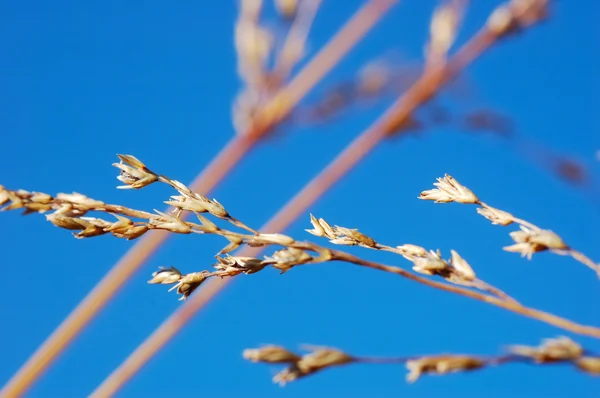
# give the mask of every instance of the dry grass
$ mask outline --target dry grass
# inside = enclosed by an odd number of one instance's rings
[[[139,189],[158,182],[171,186],[178,193],[165,202],[176,209],[169,214],[157,210],[153,213],[105,203],[79,194],[59,194],[54,197],[48,194],[0,189],[0,203],[7,204],[4,210],[25,209],[25,213],[54,211],[45,218],[59,228],[71,230],[76,238],[88,238],[109,234],[119,238],[134,239],[154,229],[179,234],[210,234],[222,236],[228,243],[216,254],[215,271],[204,270],[184,274],[175,268],[160,269],[152,275],[151,284],[171,284],[184,301],[209,278],[231,278],[243,274],[254,274],[270,266],[284,273],[299,265],[316,264],[339,261],[394,274],[428,286],[474,299],[580,334],[600,338],[600,328],[578,324],[569,320],[522,304],[505,292],[478,278],[472,267],[453,249],[450,260],[444,260],[440,252],[409,243],[393,246],[380,243],[355,229],[330,225],[327,221],[310,216],[313,229],[306,230],[314,235],[328,239],[333,245],[358,246],[373,250],[382,250],[402,257],[412,263],[414,273],[399,267],[369,261],[339,250],[335,250],[310,242],[297,240],[284,234],[259,232],[230,215],[223,205],[191,190],[180,182],[154,172],[132,155],[119,155],[121,162],[112,164],[122,171],[117,179],[126,184],[118,188]],[[438,181],[438,189],[422,192],[420,198],[439,201],[477,204],[481,203],[474,193],[451,177],[447,176]],[[556,234],[541,232],[522,241],[540,251],[544,248],[550,250],[568,250]],[[264,258],[233,256],[227,254],[244,245],[254,247],[281,246],[281,249]],[[226,222],[246,232],[238,232],[223,228],[207,218],[205,214]],[[85,216],[90,212],[99,212],[114,216],[115,220]],[[185,211],[195,214],[199,222],[185,221],[182,216]]]
[[[173,267],[161,269],[152,274],[151,284],[167,284],[185,300],[210,279],[229,280],[242,274],[250,275],[271,267],[284,273],[303,265],[340,261],[397,275],[430,287],[478,300],[574,333],[600,338],[600,328],[581,324],[525,305],[507,293],[478,277],[472,266],[453,249],[448,261],[438,252],[413,244],[389,245],[381,243],[355,229],[331,225],[323,219],[311,216],[312,229],[307,231],[336,245],[349,245],[387,252],[410,261],[412,270],[370,261],[345,252],[276,233],[262,233],[234,217],[218,201],[202,195],[180,182],[154,172],[132,155],[119,155],[121,162],[113,165],[122,170],[118,180],[126,184],[118,188],[140,189],[157,182],[171,186],[178,193],[165,202],[174,210],[151,212],[109,204],[78,194],[49,194],[0,188],[0,206],[5,210],[24,209],[26,213],[47,213],[46,218],[58,227],[71,230],[76,238],[88,238],[105,235],[131,240],[136,239],[155,229],[178,234],[212,234],[222,236],[227,242],[216,255],[215,269],[184,273]],[[294,79],[288,83],[292,70],[303,56],[308,32],[321,1],[315,0],[302,2],[277,1],[278,11],[292,21],[288,34],[271,68],[267,67],[273,51],[273,36],[260,25],[260,1],[244,1],[236,29],[236,49],[238,53],[238,71],[244,87],[235,104],[233,117],[240,136],[258,139],[284,120],[296,104],[375,22],[392,2],[372,1],[364,8],[374,12],[357,15],[340,33],[338,43],[334,40]],[[482,30],[452,56],[448,57],[459,27],[466,1],[457,0],[444,3],[435,11],[430,28],[431,36],[425,49],[426,61],[422,74],[382,117],[341,156],[344,166],[340,169],[326,168],[321,192],[347,171],[383,138],[415,128],[414,111],[432,100],[439,90],[473,60],[495,43],[538,22],[545,16],[547,4],[545,0],[513,0],[497,8],[491,15]],[[244,356],[253,361],[289,364],[287,368],[275,377],[273,381],[283,384],[330,367],[359,363],[405,363],[410,372],[407,380],[414,381],[422,374],[443,374],[519,362],[531,364],[568,363],[589,374],[600,375],[600,358],[567,338],[546,341],[541,347],[512,347],[509,354],[490,357],[446,354],[408,358],[371,358],[350,355],[336,349],[316,347],[311,354],[299,355],[275,345],[245,352]],[[484,203],[469,189],[447,175],[439,179],[435,189],[422,192],[419,198],[440,203],[454,202],[479,205],[477,212],[497,225],[518,224],[522,229],[509,234],[516,244],[503,248],[530,258],[534,253],[545,251],[570,256],[600,274],[600,265],[565,243],[557,234]],[[387,81],[375,73],[364,77],[355,93],[367,97],[380,95]],[[113,394],[144,362],[139,362],[113,383],[104,384],[93,394],[98,397]],[[228,254],[241,247],[268,248],[278,245],[280,249],[263,258]],[[167,342],[168,336],[152,346],[154,352]],[[186,311],[185,320],[200,308],[202,304]],[[185,221],[186,212],[196,215],[197,221]],[[222,227],[222,221],[231,225],[235,230]],[[88,215],[93,212],[104,214],[95,218]],[[210,298],[222,284],[211,290]],[[178,322],[177,330],[186,322]]]
[[[270,267],[285,273],[298,266],[340,261],[398,275],[430,287],[478,300],[575,333],[600,338],[600,328],[583,325],[524,305],[503,291],[477,278],[475,271],[456,251],[451,251],[451,259],[444,260],[439,251],[429,251],[413,243],[394,246],[383,244],[355,229],[331,225],[322,218],[318,219],[311,215],[312,229],[306,230],[313,235],[327,239],[334,245],[357,246],[373,250],[382,250],[402,257],[412,263],[412,272],[399,267],[369,261],[350,254],[305,241],[300,241],[283,234],[259,232],[230,215],[223,205],[191,190],[178,181],[152,171],[138,159],[130,155],[119,155],[121,162],[113,165],[122,171],[117,179],[126,184],[118,188],[140,189],[158,182],[171,186],[178,193],[165,202],[176,209],[169,214],[158,211],[153,213],[105,203],[79,194],[59,194],[54,197],[48,194],[0,189],[0,201],[5,210],[24,209],[26,213],[53,211],[45,217],[56,226],[73,231],[75,238],[88,238],[109,234],[119,238],[134,239],[153,229],[163,230],[178,234],[212,234],[222,236],[228,243],[214,256],[217,260],[213,271],[205,270],[184,274],[174,267],[161,269],[153,273],[148,283],[173,285],[183,301],[210,278],[232,278],[242,274],[251,275]],[[564,339],[547,342],[538,349],[514,347],[512,355],[485,359],[472,356],[444,355],[404,359],[411,372],[408,379],[413,381],[422,373],[444,374],[450,372],[475,369],[517,361],[537,363],[571,362],[586,373],[599,374],[598,358],[587,354],[574,342]],[[437,189],[422,192],[419,198],[444,203],[454,202],[479,205],[481,214],[496,224],[507,225],[514,222],[527,226],[524,237],[515,238],[517,245],[526,244],[517,251],[530,255],[543,250],[571,250],[556,234],[542,230],[529,223],[485,204],[469,189],[450,176],[438,179]],[[295,356],[286,351],[286,360],[272,359],[273,347],[266,350],[248,351],[245,356],[269,362],[289,362],[291,366],[275,377],[275,381],[282,384],[316,372],[322,369],[366,360],[348,355],[336,350],[322,349],[305,356]],[[233,256],[227,254],[244,245],[255,247],[282,247],[265,258]],[[206,216],[224,221],[245,232],[238,232],[220,227]],[[86,216],[90,212],[98,212],[113,216],[114,220]],[[184,211],[195,214],[199,222],[186,221],[181,217]],[[388,362],[400,361],[387,358]]]
[[[539,347],[520,346],[510,346],[507,353],[491,356],[481,356],[458,354],[446,354],[404,357],[368,357],[352,355],[337,349],[326,347],[303,346],[310,353],[301,355],[279,346],[270,345],[255,349],[245,349],[242,356],[249,361],[273,364],[284,364],[288,366],[273,377],[274,382],[282,385],[328,368],[353,364],[404,364],[409,372],[406,378],[408,382],[413,383],[423,375],[443,375],[451,373],[479,370],[490,367],[518,363],[522,363],[536,366],[554,364],[566,364],[574,366],[581,371],[596,376],[600,375],[600,356],[594,354],[585,350],[577,343],[566,337],[551,339],[545,339]]]

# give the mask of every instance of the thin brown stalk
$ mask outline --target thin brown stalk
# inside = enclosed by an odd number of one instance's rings
[[[240,160],[270,128],[283,119],[311,88],[319,82],[341,59],[385,14],[394,1],[376,0],[365,4],[327,44],[283,90],[282,97],[276,97],[266,105],[265,110],[259,113],[260,121],[246,134],[236,135],[192,183],[191,188],[195,191],[206,193],[211,190]],[[166,240],[170,234],[155,232],[143,237],[125,254],[47,339],[41,345],[0,391],[1,396],[21,396],[38,379],[45,370],[74,339],[134,273]],[[279,106],[281,98],[286,98],[285,107]]]
[[[503,32],[493,31],[486,27],[459,50],[449,63],[424,75],[398,100],[391,106],[389,110],[355,140],[275,215],[262,229],[266,231],[280,231],[287,227],[298,215],[302,213],[336,182],[340,179],[374,148],[378,142],[397,127],[408,121],[413,111],[420,105],[427,101],[448,81],[474,60],[478,56],[501,38]],[[95,397],[110,396],[116,392],[142,368],[187,322],[197,312],[228,284],[231,279],[217,279],[213,278],[195,293],[187,303],[170,316],[127,357],[124,362],[109,375],[91,394]],[[303,85],[308,85],[315,77],[305,76],[300,73],[293,86],[289,85],[289,91],[281,98],[293,99],[303,92]],[[275,120],[281,120],[281,116],[274,118],[272,113],[265,110],[262,125],[270,125]],[[243,248],[239,256],[253,256],[260,252],[260,248]],[[323,53],[320,64],[328,65],[331,61],[332,53]],[[379,6],[370,3],[379,14],[383,12]],[[261,123],[256,123],[256,131],[261,132]],[[290,108],[284,100],[282,107],[288,111]],[[278,102],[274,101],[272,107],[277,108]]]
[[[574,259],[580,262],[588,267],[593,270],[597,272],[597,273],[600,278],[600,264],[597,264],[592,260],[584,254],[580,252],[573,249],[571,249],[566,252],[566,255],[569,255]]]
[[[475,279],[463,285],[467,286],[472,287],[493,295],[503,300],[506,300],[518,303],[518,301],[509,295],[498,288],[480,279]],[[389,246],[384,244],[376,243],[374,247],[370,247],[373,249],[387,251],[396,254],[402,255],[401,251],[397,248]]]
[[[453,285],[451,285],[425,278],[400,268],[370,261],[362,259],[344,252],[332,251],[334,258],[346,262],[382,271],[396,274],[419,283],[438,289],[467,297],[493,305],[514,312],[523,316],[538,320],[570,331],[579,334],[600,338],[600,328],[586,325],[582,325],[546,312],[532,308],[524,306],[516,302],[503,300],[493,296],[484,294],[480,292]]]
[[[518,301],[503,291],[494,286],[493,286],[482,280],[478,280],[474,281],[473,286],[482,291],[487,292],[497,297],[506,301],[510,301],[518,304]]]

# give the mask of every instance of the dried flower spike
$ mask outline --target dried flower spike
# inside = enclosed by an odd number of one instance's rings
[[[177,283],[181,279],[182,275],[180,271],[174,267],[166,268],[160,266],[160,270],[152,273],[152,279],[146,283],[153,284],[170,284]]]
[[[545,339],[540,346],[534,347],[519,345],[510,346],[509,351],[513,354],[534,359],[536,363],[550,363],[562,361],[567,361],[579,359],[583,354],[583,348],[578,344],[567,337],[554,338],[556,339]]]
[[[368,236],[360,232],[356,229],[351,229],[337,226],[334,228],[335,238],[329,241],[334,244],[347,245],[359,245],[365,247],[372,248],[376,248],[377,244],[375,240]]]
[[[171,291],[177,288],[177,293],[183,296],[178,300],[184,301],[204,282],[211,276],[210,272],[206,271],[202,271],[183,275],[177,284],[168,291]]]
[[[454,272],[462,279],[469,281],[474,281],[476,278],[476,274],[468,263],[455,251],[451,249],[451,258],[450,263],[452,267]]]
[[[524,257],[530,259],[534,253],[550,250],[568,250],[569,248],[561,238],[550,230],[534,230],[521,225],[521,230],[510,233],[511,238],[512,238],[516,244],[502,248],[506,251],[519,253]]]
[[[424,248],[416,245],[408,244],[403,245],[395,247],[401,255],[408,260],[412,261],[416,258],[421,257],[425,257],[430,253]]]
[[[214,267],[219,272],[217,276],[234,276],[241,273],[250,274],[258,272],[265,268],[267,265],[260,259],[252,257],[238,257],[226,255],[225,257],[216,257],[218,262]]]
[[[265,256],[263,263],[267,265],[271,264],[275,268],[279,269],[283,273],[288,271],[293,267],[297,265],[305,264],[313,259],[308,253],[302,250],[292,247],[276,251],[271,257]]]
[[[124,238],[128,240],[132,240],[137,238],[141,236],[146,233],[149,229],[147,225],[133,225],[125,231],[121,232],[122,231],[111,231],[112,235],[119,238]]]
[[[510,213],[488,206],[480,208],[477,208],[477,213],[481,215],[492,222],[492,224],[506,226],[512,224],[514,217]]]
[[[289,367],[280,372],[274,376],[273,381],[283,386],[284,385],[299,378],[313,374],[329,367],[339,366],[351,363],[355,360],[353,357],[339,350],[325,347],[311,347],[312,352],[303,356]]]
[[[423,357],[415,360],[408,360],[406,364],[409,373],[406,380],[411,383],[416,381],[422,374],[430,374],[441,375],[454,372],[475,370],[485,366],[485,361],[471,356],[455,355],[442,355],[438,356]]]
[[[334,232],[332,227],[322,218],[318,219],[311,214],[310,215],[310,219],[314,229],[306,229],[305,231],[313,235],[320,237],[326,237],[329,239],[335,239],[336,236]]]
[[[154,183],[158,180],[158,176],[147,168],[143,163],[133,156],[117,154],[121,161],[120,163],[114,163],[113,166],[118,168],[121,170],[121,174],[116,178],[127,185],[116,187],[120,189],[138,189]]]
[[[91,225],[87,221],[77,218],[69,217],[59,213],[55,213],[46,215],[46,219],[56,226],[62,228],[70,230],[84,230]]]
[[[155,212],[161,216],[149,220],[149,227],[156,229],[162,229],[167,230],[171,232],[184,234],[188,234],[192,232],[192,228],[186,223],[178,217],[155,210]]]
[[[303,356],[301,360],[296,364],[305,374],[312,373],[327,367],[338,366],[350,363],[354,361],[354,358],[340,350],[326,347],[318,347],[304,346],[314,351]]]
[[[422,256],[418,257],[414,257],[410,259],[414,265],[412,269],[416,272],[427,275],[450,274],[452,267],[446,261],[442,259],[438,253],[432,251]]]
[[[268,345],[263,347],[255,349],[246,349],[242,352],[244,358],[253,362],[278,363],[293,363],[298,361],[302,357],[280,346],[272,345]]]
[[[423,191],[418,198],[425,200],[433,200],[437,203],[446,203],[455,202],[469,204],[475,204],[479,203],[479,200],[475,194],[466,187],[462,185],[447,173],[443,178],[437,178],[438,182],[433,184],[438,188],[431,190]]]

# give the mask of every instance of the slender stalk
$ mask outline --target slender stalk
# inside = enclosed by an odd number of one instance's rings
[[[584,254],[576,250],[572,249],[571,249],[567,251],[567,255],[569,255],[574,259],[580,262],[588,267],[593,270],[596,271],[600,278],[600,264],[597,264],[592,260]]]
[[[503,300],[496,297],[472,290],[457,286],[435,281],[412,273],[403,269],[394,266],[386,265],[362,259],[347,253],[332,250],[333,257],[338,260],[386,272],[393,273],[422,284],[438,289],[467,297],[493,305],[514,312],[523,316],[538,320],[578,334],[600,338],[600,328],[596,327],[578,324],[569,320],[543,311],[521,305],[517,302]]]
[[[372,364],[402,364],[416,357],[367,357],[359,356],[361,357],[353,356],[353,363]]]

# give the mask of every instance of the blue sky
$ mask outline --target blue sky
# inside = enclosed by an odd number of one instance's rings
[[[154,169],[181,181],[190,181],[234,134],[230,116],[231,103],[238,89],[232,36],[236,2],[73,2],[0,3],[0,110],[0,185],[50,193],[79,191],[97,199],[151,210],[172,193],[156,185],[140,191],[116,191],[116,170],[109,166],[119,153],[132,153]],[[600,352],[600,343],[460,297],[456,297],[382,273],[342,264],[302,267],[282,275],[272,270],[238,278],[202,312],[118,394],[123,397],[209,396],[214,397],[364,397],[506,397],[593,397],[600,392],[597,380],[566,367],[509,366],[471,374],[424,378],[412,386],[405,383],[403,366],[359,366],[330,370],[280,389],[271,383],[272,368],[243,361],[242,349],[272,342],[294,348],[303,343],[335,346],[352,353],[368,355],[408,355],[446,352],[493,353],[508,343],[536,344],[542,338],[565,334]],[[475,191],[485,201],[559,233],[565,240],[598,261],[599,190],[573,188],[499,138],[466,134],[452,127],[385,142],[309,210],[335,224],[356,228],[387,244],[411,243],[460,252],[483,278],[528,304],[588,324],[600,324],[596,303],[600,298],[598,281],[588,269],[568,258],[542,253],[529,262],[499,248],[510,243],[509,229],[491,225],[468,206],[432,204],[415,198],[438,177],[448,172]],[[458,112],[476,106],[488,106],[511,116],[521,137],[583,163],[597,179],[600,163],[595,159],[599,145],[596,91],[600,62],[594,37],[598,3],[593,1],[556,3],[550,20],[524,35],[498,45],[469,68],[464,78],[472,97],[444,100]],[[2,263],[7,271],[0,299],[4,304],[0,337],[5,342],[0,367],[0,383],[4,383],[133,243],[105,237],[79,241],[38,217],[9,212],[1,214]],[[184,271],[207,269],[223,242],[213,237],[176,236],[153,257],[29,392],[30,397],[84,397],[181,303],[164,288],[145,284],[157,266],[175,266]],[[284,131],[280,137],[261,143],[212,193],[233,215],[258,228],[385,108],[385,102],[365,111],[349,113],[333,124]],[[352,75],[365,62],[393,50],[418,61],[427,32],[427,24],[435,1],[406,1],[396,6],[324,82],[329,85]],[[361,4],[356,0],[342,2],[324,1],[310,39],[310,50],[318,49]],[[473,2],[458,40],[462,42],[480,26],[496,2]],[[364,250],[356,253],[392,264],[406,265],[400,258]],[[286,231],[293,236],[307,238],[308,214]]]

